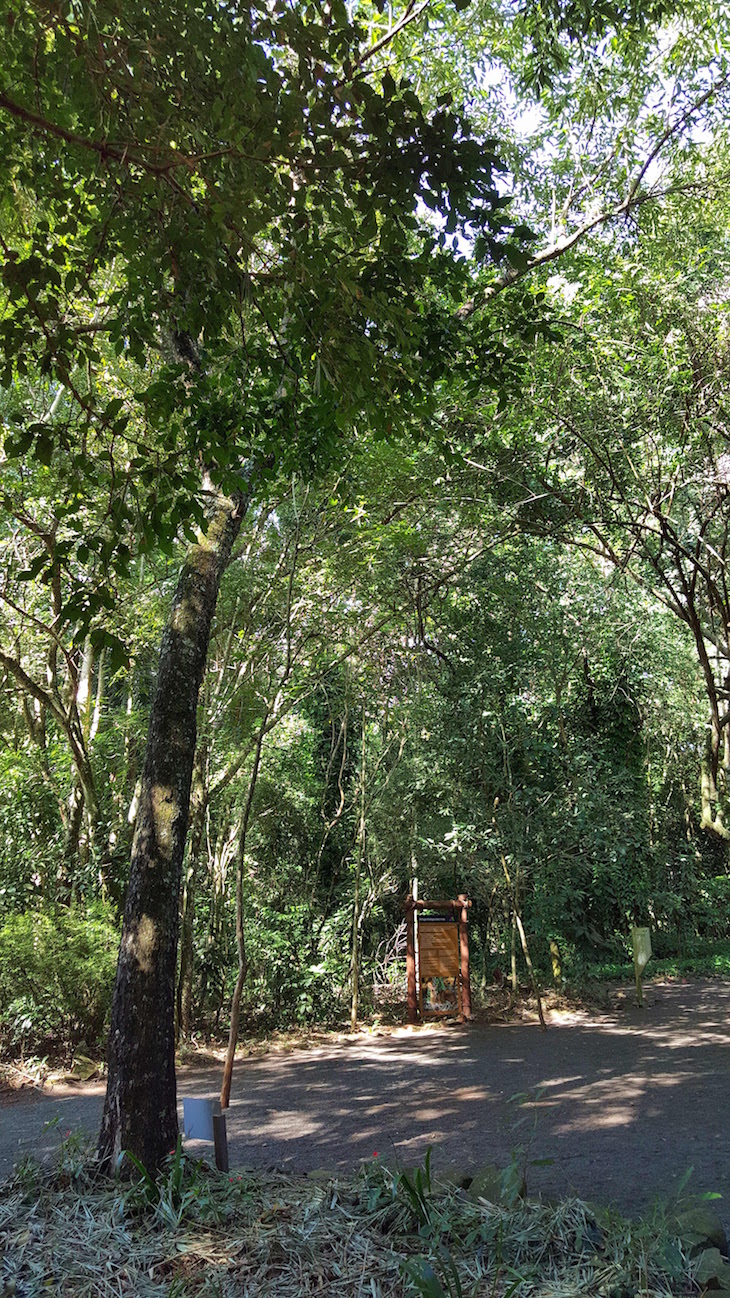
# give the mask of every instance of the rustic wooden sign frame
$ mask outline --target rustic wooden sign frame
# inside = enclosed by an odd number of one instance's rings
[[[472,903],[463,893],[455,900],[419,900],[409,896],[404,903],[406,922],[407,1014],[409,1023],[417,1023],[420,1013],[423,1018],[422,999],[418,985],[416,966],[417,944],[418,943],[416,917],[419,912],[428,911],[442,912],[455,918],[458,925],[459,953],[459,1020],[471,1019],[472,1011],[471,1002],[468,927],[468,913]],[[427,1017],[440,1016],[438,1011],[430,1010]]]

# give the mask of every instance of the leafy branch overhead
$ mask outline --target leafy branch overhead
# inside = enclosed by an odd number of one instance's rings
[[[448,98],[432,112],[425,108],[407,74],[396,79],[374,59],[418,14],[410,5],[388,38],[368,44],[364,27],[341,7],[192,8],[181,2],[153,15],[144,4],[78,6],[66,14],[31,5],[11,15],[3,36],[0,238],[4,303],[0,332],[0,369],[7,395],[5,456],[59,471],[72,489],[54,552],[70,573],[96,550],[101,571],[125,571],[131,552],[166,544],[204,524],[199,462],[223,490],[236,492],[245,463],[258,478],[331,462],[357,424],[390,437],[432,408],[432,384],[447,373],[454,308],[466,294],[470,270],[447,244],[449,236],[478,234],[490,256],[500,258],[510,226],[499,184],[502,168],[494,140],[481,140]],[[72,611],[82,627],[99,612],[101,594],[87,591]],[[27,512],[27,498],[10,473],[11,510]],[[38,547],[28,570],[34,577],[47,570],[48,555]]]

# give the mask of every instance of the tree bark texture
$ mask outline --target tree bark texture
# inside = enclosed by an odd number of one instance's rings
[[[181,572],[161,648],[156,688],[150,716],[113,1001],[108,1050],[108,1084],[97,1155],[103,1166],[115,1164],[124,1150],[131,1153],[152,1173],[176,1144],[178,1133],[174,1055],[175,1034],[174,1013],[179,891],[188,819],[191,781],[196,742],[198,693],[202,682],[219,585],[241,525],[247,501],[242,494],[231,500],[217,495],[206,535],[191,549]]]

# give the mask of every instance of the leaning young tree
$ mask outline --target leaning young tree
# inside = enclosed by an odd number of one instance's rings
[[[456,306],[468,292],[470,270],[448,244],[460,229],[479,237],[485,257],[499,257],[508,224],[495,182],[498,159],[447,101],[428,114],[406,77],[396,82],[386,64],[390,47],[424,8],[409,4],[390,30],[368,42],[362,16],[339,3],[220,5],[179,0],[155,10],[141,0],[124,5],[79,0],[65,11],[34,2],[8,14],[2,35],[0,236],[4,253],[1,383],[16,396],[5,456],[62,465],[83,498],[105,463],[104,540],[98,587],[72,593],[56,622],[79,637],[98,631],[99,612],[132,553],[190,538],[161,649],[133,846],[109,1045],[109,1081],[98,1155],[108,1164],[127,1149],[151,1169],[158,1167],[177,1135],[173,1019],[179,888],[195,748],[197,700],[220,583],[245,513],[265,496],[273,476],[313,472],[340,456],[345,439],[367,433],[394,436],[431,408],[431,392],[449,365]],[[87,526],[70,510],[54,553],[71,573],[83,567]],[[468,325],[477,362],[494,376],[488,336],[477,319]],[[29,374],[49,399],[42,415],[27,392]],[[63,391],[64,420],[53,421],[53,397]],[[112,364],[119,378],[112,398],[105,378]],[[40,549],[33,575],[44,568]]]

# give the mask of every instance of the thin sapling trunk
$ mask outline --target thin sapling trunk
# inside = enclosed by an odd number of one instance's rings
[[[236,941],[238,965],[237,976],[232,999],[228,1044],[224,1064],[220,1101],[222,1110],[229,1108],[233,1068],[240,1021],[240,1008],[243,989],[248,967],[245,942],[243,903],[243,880],[246,840],[264,740],[267,731],[268,711],[265,709],[258,732],[252,769],[241,824],[237,848],[236,893]]]

